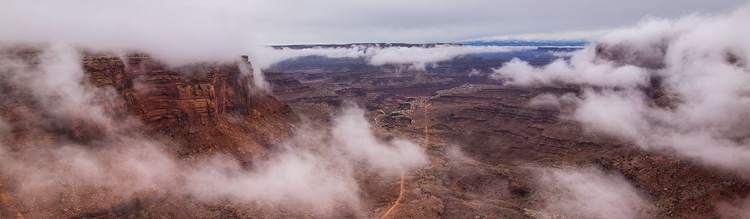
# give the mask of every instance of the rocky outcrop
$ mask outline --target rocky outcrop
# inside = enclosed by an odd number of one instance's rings
[[[129,114],[136,116],[150,128],[175,137],[181,142],[186,154],[207,151],[229,151],[236,155],[246,156],[258,146],[268,145],[285,137],[290,130],[296,117],[289,107],[264,91],[252,88],[253,70],[249,63],[243,62],[228,64],[202,63],[174,68],[170,68],[158,61],[142,55],[129,55],[124,61],[114,57],[87,57],[84,63],[85,72],[93,85],[100,86],[110,86],[115,88],[124,102],[119,106],[124,106]],[[250,75],[243,74],[240,68],[248,68]],[[241,136],[250,136],[249,140]]]
[[[264,150],[270,145],[286,138],[297,118],[290,107],[264,91],[252,88],[253,70],[248,62],[228,63],[200,63],[173,68],[143,54],[132,54],[122,57],[113,54],[89,53],[83,55],[84,84],[106,115],[117,123],[125,123],[136,117],[147,130],[137,129],[149,136],[167,136],[177,144],[181,155],[203,154],[223,151],[244,161]],[[20,86],[9,81],[0,81],[0,116],[7,122],[15,142],[5,142],[18,148],[25,142],[46,139],[53,141],[64,140],[84,143],[92,139],[103,138],[106,127],[88,120],[86,115],[51,115],[33,95],[29,87]],[[26,61],[30,66],[34,66],[41,51],[33,49],[7,52],[7,54]],[[246,68],[245,74],[240,68]]]
[[[311,91],[314,90],[310,87],[299,82],[300,81],[283,73],[278,71],[268,70],[264,70],[263,73],[266,79],[271,85],[272,89],[272,93],[276,95],[293,95]]]
[[[160,154],[144,163],[168,163],[178,165],[192,165],[194,160],[203,159],[218,153],[243,165],[248,165],[272,153],[272,146],[288,137],[298,119],[290,107],[264,91],[253,87],[253,70],[248,62],[240,60],[235,63],[199,63],[177,67],[170,67],[143,54],[131,54],[123,56],[113,54],[82,52],[82,62],[77,63],[76,50],[66,50],[66,54],[47,54],[48,50],[32,47],[0,51],[0,122],[0,153],[3,165],[0,177],[0,218],[105,218],[139,214],[143,208],[150,213],[166,212],[164,217],[200,217],[211,214],[211,209],[188,197],[166,194],[181,189],[179,185],[173,187],[155,186],[132,195],[128,189],[113,191],[119,171],[107,169],[110,165],[133,165],[127,162],[108,160],[129,159],[128,152],[144,148],[153,149]],[[71,150],[93,156],[92,167],[106,166],[92,173],[97,177],[65,178],[67,167],[56,168],[68,158],[74,160],[82,154],[68,154],[61,152]],[[31,180],[18,174],[36,174],[37,166],[47,182],[55,180],[41,189],[24,190]],[[159,176],[171,174],[173,169],[143,165],[145,169],[153,168]],[[72,172],[85,171],[87,165],[70,167]],[[11,166],[33,166],[23,170],[14,170]],[[234,209],[223,202],[216,206]],[[173,184],[181,184],[180,178],[174,178]],[[138,178],[127,173],[126,178]],[[65,60],[44,60],[58,58]],[[191,206],[177,208],[171,206]]]
[[[125,63],[118,59],[108,59],[104,61],[88,61],[84,63],[85,71],[94,85],[99,86],[111,86],[117,89],[125,101],[128,111],[138,116],[148,125],[157,129],[179,126],[202,126],[215,124],[222,115],[234,113],[244,115],[250,115],[251,106],[249,100],[250,94],[248,77],[240,77],[240,73],[236,66],[218,65],[199,65],[187,66],[175,69],[168,69],[157,61],[142,57],[129,57]]]

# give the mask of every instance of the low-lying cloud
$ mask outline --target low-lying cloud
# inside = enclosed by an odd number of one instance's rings
[[[172,2],[156,2],[139,0],[124,2],[105,2],[78,0],[70,2],[48,1],[29,2],[25,1],[10,1],[0,11],[0,27],[7,33],[0,36],[0,43],[61,43],[84,47],[96,50],[106,50],[125,51],[136,50],[146,52],[172,65],[178,65],[202,61],[235,61],[239,55],[247,54],[256,45],[253,40],[253,28],[246,16],[240,9],[250,6],[225,2],[182,1],[179,5]]]
[[[0,35],[0,45],[31,44],[66,44],[78,49],[84,48],[96,51],[106,51],[120,54],[136,52],[148,54],[170,66],[175,67],[198,62],[214,62],[231,63],[239,61],[241,55],[248,55],[253,63],[266,55],[262,53],[264,47],[255,40],[256,33],[255,24],[248,10],[255,8],[252,4],[230,1],[205,2],[192,0],[182,1],[178,4],[169,1],[159,2],[140,0],[124,2],[105,2],[82,0],[66,2],[42,0],[33,2],[12,0],[0,8],[0,27],[6,34]],[[262,74],[256,74],[255,86],[262,89],[269,90]]]
[[[368,166],[376,169],[380,172],[394,176],[404,171],[428,164],[427,158],[418,144],[402,139],[396,139],[386,143],[376,138],[372,133],[370,125],[364,116],[364,110],[357,108],[348,108],[343,111],[341,115],[334,120],[334,126],[332,132],[335,142],[341,145],[343,149],[344,156],[363,162]]]
[[[392,64],[399,65],[409,65],[418,70],[424,70],[427,65],[449,60],[464,55],[484,53],[490,53],[511,52],[515,51],[536,49],[536,47],[510,46],[470,46],[448,45],[436,45],[438,46],[422,47],[419,46],[407,47],[394,46],[390,47],[374,47],[360,46],[329,48],[310,48],[296,49],[284,48],[273,50],[267,50],[263,53],[270,55],[262,61],[261,67],[265,68],[284,60],[307,56],[323,56],[329,58],[365,58],[371,66],[380,66]]]
[[[557,83],[566,83],[610,87],[626,87],[643,86],[647,85],[649,78],[648,72],[637,67],[628,65],[620,66],[614,63],[601,63],[593,62],[594,56],[593,48],[589,47],[580,52],[573,55],[569,61],[559,59],[543,67],[539,68],[532,66],[528,63],[517,58],[513,59],[495,71],[495,73],[490,75],[491,78],[500,80],[507,79],[509,84],[524,85],[550,84]]]
[[[750,168],[745,164],[750,158],[750,147],[748,139],[750,135],[750,91],[747,86],[750,82],[750,32],[745,26],[750,17],[750,7],[743,7],[729,14],[706,16],[693,15],[674,20],[655,18],[645,19],[636,26],[615,31],[602,37],[598,45],[576,52],[569,61],[559,60],[543,67],[536,67],[519,60],[511,61],[495,71],[492,77],[513,84],[525,86],[544,85],[579,85],[584,91],[574,99],[576,107],[571,116],[590,131],[603,133],[631,141],[648,150],[670,151],[680,156],[695,159],[701,163],[750,176]]]
[[[620,219],[648,217],[652,208],[647,199],[642,196],[635,187],[631,185],[620,175],[605,172],[596,168],[571,169],[542,169],[539,176],[536,194],[544,201],[543,212],[547,214],[578,218],[615,218]]]
[[[396,177],[401,173],[421,167],[428,163],[427,157],[420,146],[405,139],[396,139],[386,142],[375,137],[364,115],[364,111],[357,107],[344,108],[335,119],[330,133],[323,133],[306,128],[299,129],[293,138],[280,146],[285,150],[270,160],[259,162],[256,169],[252,171],[244,170],[238,164],[215,158],[207,163],[201,164],[197,171],[189,173],[188,182],[189,190],[203,197],[214,198],[233,198],[246,201],[259,200],[285,207],[296,208],[303,206],[315,213],[323,214],[332,212],[336,206],[346,206],[358,212],[364,208],[358,195],[360,189],[355,179],[356,171],[363,170],[389,177]]]
[[[292,138],[278,145],[278,151],[265,159],[254,160],[251,168],[226,155],[192,158],[188,160],[178,158],[173,143],[161,140],[141,131],[144,125],[134,118],[117,114],[107,107],[121,99],[112,88],[101,88],[89,84],[81,66],[83,60],[77,50],[63,44],[43,47],[38,59],[27,60],[6,52],[0,60],[0,75],[8,79],[0,83],[2,90],[19,91],[20,95],[9,96],[0,103],[0,108],[14,113],[0,117],[0,176],[5,189],[9,191],[22,209],[35,209],[26,213],[28,217],[52,217],[59,214],[58,209],[66,209],[63,213],[82,213],[102,209],[137,198],[160,197],[178,198],[188,196],[205,203],[234,202],[238,203],[261,202],[292,211],[326,215],[342,211],[341,207],[360,216],[366,216],[368,209],[360,199],[360,191],[356,176],[357,171],[366,171],[392,178],[403,172],[419,168],[428,162],[422,147],[404,139],[385,141],[375,137],[362,109],[351,107],[342,110],[330,130],[302,128],[295,131]],[[15,138],[18,132],[29,132],[30,136]]]
[[[379,48],[374,50],[369,58],[369,63],[376,66],[388,64],[410,64],[408,63],[425,64],[449,60],[461,55],[481,53],[486,53],[509,52],[522,50],[537,49],[534,47],[514,47],[492,46],[437,46],[432,48],[414,47],[395,47]]]

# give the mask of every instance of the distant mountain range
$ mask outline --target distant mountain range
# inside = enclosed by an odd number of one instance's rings
[[[582,47],[591,44],[591,41],[581,40],[533,40],[511,39],[493,40],[479,40],[465,41],[453,43],[428,43],[424,44],[402,43],[358,43],[336,44],[301,44],[279,45],[271,45],[269,46],[277,49],[286,48],[296,49],[315,48],[340,48],[363,47],[377,47],[381,48],[390,47],[423,47],[427,48],[439,46],[521,46],[544,47]]]
[[[348,43],[346,44],[300,44],[278,45],[270,45],[270,47],[277,49],[287,48],[294,49],[320,48],[340,48],[363,47],[376,47],[380,48],[393,47],[420,47],[429,48],[439,46],[460,46],[463,44],[457,43],[427,43],[423,44],[403,43]]]
[[[581,40],[535,40],[513,39],[493,39],[491,40],[478,40],[466,41],[460,42],[461,45],[474,46],[529,46],[552,47],[561,47],[563,46],[580,47],[588,45],[592,43],[591,41]]]

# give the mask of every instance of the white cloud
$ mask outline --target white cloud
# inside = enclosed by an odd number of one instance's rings
[[[275,50],[270,48],[264,49],[265,57],[259,58],[260,62],[259,67],[265,68],[280,61],[299,57],[310,56],[322,56],[330,58],[363,58],[367,60],[370,65],[379,66],[390,64],[405,64],[417,70],[424,70],[428,64],[433,64],[443,61],[447,61],[462,55],[482,53],[489,53],[508,52],[535,49],[537,47],[510,46],[466,46],[444,45],[439,45],[432,47],[384,47],[386,48],[361,46],[330,48],[322,48],[318,47],[314,48],[294,49],[284,48]]]
[[[369,55],[369,63],[376,66],[388,64],[407,64],[414,63],[418,64],[433,63],[442,61],[446,61],[461,55],[480,53],[508,52],[521,50],[536,49],[536,47],[515,47],[493,46],[436,46],[431,48],[415,47],[400,47],[372,48],[367,50],[367,54]]]
[[[322,56],[330,58],[360,58],[366,56],[365,52],[366,48],[357,46],[353,47],[323,48],[319,47],[298,49],[285,48],[275,49],[271,47],[264,47],[259,50],[259,53],[264,55],[257,57],[258,62],[254,63],[260,68],[267,68],[274,64],[284,60],[307,56]]]
[[[545,3],[546,7],[537,7],[532,3],[482,0],[458,1],[441,0],[437,1],[349,1],[327,0],[313,2],[297,0],[263,1],[258,0],[244,1],[223,0],[210,2],[194,0],[180,1],[148,1],[144,0],[105,2],[90,0],[55,1],[51,0],[28,1],[10,0],[0,8],[0,27],[6,34],[0,35],[0,44],[31,43],[65,44],[90,48],[95,50],[144,51],[172,66],[201,61],[235,62],[239,55],[249,54],[252,61],[264,68],[278,60],[279,56],[263,48],[261,44],[347,42],[453,42],[479,37],[528,32],[559,32],[572,29],[593,29],[612,28],[648,15],[676,16],[687,11],[701,10],[710,11],[722,11],[737,5],[740,0],[706,1],[684,1],[680,4],[652,1],[622,2],[620,7],[609,4],[603,5],[598,1],[578,1],[565,3],[553,1]],[[384,51],[382,57],[373,57],[374,64],[387,63],[403,56],[400,51]],[[419,54],[432,60],[445,59],[440,57],[445,52]],[[428,62],[414,56],[406,56],[418,67]],[[654,11],[623,10],[643,4]],[[257,74],[256,87],[267,88],[261,74]],[[562,35],[567,36],[583,33],[570,32]],[[599,5],[601,10],[589,10]],[[549,21],[568,21],[563,24]]]
[[[654,18],[646,19],[634,27],[617,30],[602,37],[599,44],[600,54],[592,47],[575,53],[569,62],[557,61],[545,67],[533,67],[523,61],[515,60],[496,70],[492,77],[520,85],[553,84],[576,84],[584,87],[584,93],[577,98],[577,107],[572,117],[590,130],[622,138],[636,143],[644,149],[657,149],[693,159],[710,166],[718,167],[739,173],[746,177],[750,176],[750,170],[745,163],[750,159],[750,146],[748,142],[750,123],[750,91],[746,85],[750,83],[750,32],[745,27],[746,21],[750,19],[750,7],[744,7],[729,14],[705,16],[691,15],[677,20]],[[648,97],[654,89],[664,94],[655,100]],[[660,87],[650,87],[658,83],[653,78],[659,78]]]
[[[647,85],[649,79],[649,75],[647,71],[633,66],[627,65],[618,66],[617,64],[609,62],[594,62],[595,57],[593,52],[593,48],[589,47],[580,52],[575,53],[569,61],[559,59],[541,68],[534,67],[522,60],[515,58],[496,70],[490,77],[494,79],[508,79],[510,84],[527,85],[541,84],[566,83],[611,87],[634,87]]]
[[[529,101],[528,105],[534,107],[547,107],[560,109],[577,103],[578,99],[575,95],[571,94],[566,94],[561,96],[557,96],[550,94],[542,94],[537,96],[536,96]]]
[[[404,171],[416,168],[427,164],[428,160],[422,149],[419,145],[403,139],[398,139],[391,141],[386,144],[376,138],[373,134],[370,125],[364,116],[364,110],[357,108],[350,108],[344,110],[341,115],[334,120],[334,126],[332,132],[335,141],[343,147],[344,156],[351,157],[356,160],[361,161],[385,174],[396,175]]]
[[[140,131],[143,127],[135,118],[115,116],[103,108],[120,96],[89,84],[81,68],[82,56],[69,46],[55,44],[41,49],[39,62],[21,59],[11,53],[0,56],[0,75],[7,79],[2,85],[18,89],[22,96],[5,96],[29,102],[29,109],[11,119],[23,121],[37,138],[7,138],[10,125],[4,122],[7,118],[0,118],[0,176],[6,189],[11,191],[22,209],[35,209],[24,213],[27,217],[44,218],[55,216],[60,208],[79,209],[72,213],[94,209],[106,209],[114,205],[147,196],[178,198],[189,196],[197,199],[191,201],[207,203],[226,202],[248,203],[257,202],[269,203],[281,209],[325,216],[345,210],[363,216],[366,203],[362,202],[355,171],[365,171],[391,177],[419,168],[429,162],[420,146],[402,138],[384,142],[374,135],[360,108],[345,108],[340,115],[334,118],[334,127],[329,130],[298,129],[292,138],[277,146],[282,149],[264,159],[253,160],[253,167],[249,169],[227,155],[208,157],[194,157],[189,160],[178,159],[170,143],[151,138]],[[94,138],[86,141],[67,140],[63,133],[71,130]],[[67,124],[72,120],[79,126],[64,125],[50,129],[47,124]],[[104,128],[101,132],[85,133],[89,126]],[[61,202],[60,194],[65,194],[65,199]],[[44,138],[47,134],[55,137]]]
[[[239,59],[239,55],[245,54],[253,47],[252,25],[242,19],[246,17],[229,9],[232,4],[225,2],[182,1],[178,3],[167,1],[135,1],[107,2],[83,0],[77,0],[65,2],[55,1],[17,1],[13,0],[5,3],[0,12],[0,26],[7,34],[0,36],[0,43],[62,43],[86,47],[98,50],[128,50],[135,49],[147,52],[171,64],[181,64],[199,61],[233,61]]]
[[[562,215],[575,218],[615,218],[620,219],[649,217],[648,213],[652,206],[641,194],[620,175],[604,172],[595,168],[582,168],[580,169],[543,169],[539,177],[538,186],[539,190],[536,195],[541,197],[545,202],[544,213],[555,215]]]

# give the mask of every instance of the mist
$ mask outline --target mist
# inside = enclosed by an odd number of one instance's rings
[[[515,51],[537,49],[534,47],[515,47],[493,46],[436,46],[431,48],[415,47],[396,47],[378,48],[373,51],[369,59],[370,64],[377,66],[388,64],[427,64],[450,60],[458,56],[470,54],[484,53],[510,52]]]
[[[78,1],[71,2],[45,1],[30,3],[23,1],[13,1],[0,10],[0,26],[8,33],[0,37],[0,43],[63,43],[98,50],[114,50],[123,51],[136,50],[145,52],[172,65],[178,65],[202,61],[235,61],[239,55],[247,54],[254,45],[251,26],[239,9],[229,10],[230,6],[249,7],[225,2],[218,4],[199,1],[185,1],[178,4],[170,2],[139,1],[119,2]],[[72,5],[86,5],[86,7],[78,7],[74,10],[66,10]]]
[[[255,5],[229,1],[214,2],[192,1],[183,1],[178,4],[171,2],[156,2],[139,0],[124,2],[106,2],[78,0],[72,2],[44,1],[29,2],[13,0],[0,9],[0,28],[11,34],[3,34],[0,38],[0,45],[28,44],[32,45],[65,44],[77,49],[85,49],[123,54],[135,52],[145,53],[173,67],[199,62],[210,62],[231,63],[240,62],[240,55],[249,55],[251,62],[260,61],[263,45],[256,40],[255,24],[249,11]],[[255,74],[254,86],[263,90],[269,90],[262,74]]]
[[[334,120],[334,125],[332,132],[335,142],[341,145],[345,157],[350,157],[355,160],[363,163],[381,173],[395,176],[405,171],[428,164],[428,160],[421,147],[414,143],[407,140],[398,138],[387,142],[383,142],[377,139],[373,134],[372,129],[364,116],[364,110],[357,108],[348,108],[343,111],[341,115]]]
[[[605,172],[599,169],[591,167],[576,169],[559,169],[549,168],[540,170],[536,196],[540,197],[543,201],[543,210],[546,214],[550,214],[550,218],[557,218],[553,215],[577,218],[615,218],[620,219],[649,217],[649,211],[654,207],[641,194],[620,175]]]
[[[536,49],[536,47],[512,46],[468,46],[446,45],[439,45],[432,47],[400,47],[396,46],[390,47],[374,47],[360,46],[329,48],[312,48],[294,49],[286,48],[276,49],[266,48],[264,54],[270,55],[262,59],[260,66],[264,68],[270,67],[274,64],[284,60],[307,56],[321,56],[329,58],[364,58],[371,66],[380,66],[392,64],[399,65],[408,65],[414,69],[424,71],[426,66],[432,64],[443,61],[448,61],[457,57],[464,55],[483,53],[497,53]]]
[[[322,215],[334,212],[337,206],[345,206],[364,216],[365,212],[359,196],[359,187],[356,180],[357,172],[363,171],[387,177],[396,178],[399,174],[418,169],[429,163],[422,147],[405,139],[395,139],[386,142],[378,139],[373,133],[369,124],[364,116],[364,110],[354,106],[345,107],[335,119],[333,126],[328,133],[306,127],[298,129],[291,140],[281,144],[282,152],[269,160],[259,162],[256,169],[251,171],[243,170],[238,163],[228,162],[220,157],[216,157],[198,165],[199,168],[188,174],[188,188],[192,193],[211,200],[219,200],[226,198],[243,201],[254,201],[258,200],[293,209],[303,208]]]
[[[107,107],[121,100],[109,87],[99,88],[88,83],[81,68],[82,56],[73,47],[63,44],[41,47],[39,59],[26,60],[5,52],[0,60],[0,75],[8,79],[0,83],[0,88],[11,88],[30,92],[0,102],[0,107],[16,107],[25,100],[36,105],[33,109],[19,110],[17,115],[2,115],[0,122],[0,178],[4,179],[5,186],[25,209],[37,209],[28,213],[27,217],[49,217],[59,210],[77,212],[103,209],[141,197],[193,197],[204,203],[230,202],[241,203],[263,202],[285,209],[326,216],[345,209],[360,217],[366,216],[369,209],[362,204],[356,173],[364,171],[396,179],[399,174],[417,169],[427,164],[427,159],[421,146],[404,139],[383,141],[374,135],[362,109],[355,106],[343,108],[330,129],[314,129],[304,126],[294,131],[290,139],[275,146],[278,150],[267,158],[254,160],[252,167],[247,167],[228,155],[222,154],[198,157],[187,160],[178,158],[174,143],[144,133],[145,127],[137,118],[117,114]],[[32,137],[13,137],[19,128],[8,123],[11,119],[23,121]],[[94,138],[77,139],[75,132],[90,132]],[[68,136],[66,129],[78,130]]]
[[[643,149],[688,158],[710,167],[718,168],[750,177],[746,161],[750,159],[750,146],[748,142],[750,123],[750,102],[747,85],[750,81],[750,68],[747,63],[750,58],[750,33],[745,26],[750,17],[750,8],[746,6],[727,14],[709,15],[691,15],[678,19],[646,18],[634,26],[613,31],[600,38],[598,44],[574,53],[569,61],[559,60],[540,68],[516,59],[495,70],[491,77],[512,84],[522,86],[540,86],[577,85],[582,87],[583,92],[579,95],[571,94],[560,100],[552,100],[561,97],[546,96],[536,99],[553,105],[562,101],[573,102],[574,110],[566,116],[580,122],[588,131],[617,137],[635,143]]]
[[[6,34],[0,35],[0,44],[29,43],[60,43],[102,51],[131,52],[136,51],[145,52],[173,67],[195,62],[235,62],[239,55],[248,55],[253,63],[260,63],[261,69],[273,62],[263,58],[276,55],[264,53],[263,45],[272,44],[369,42],[410,42],[414,43],[453,42],[487,36],[512,36],[528,38],[524,33],[562,33],[546,36],[557,38],[579,38],[590,35],[583,33],[613,28],[647,15],[677,16],[686,11],[704,10],[708,12],[723,11],[738,4],[742,0],[702,1],[691,1],[676,5],[667,1],[656,4],[651,1],[628,2],[618,7],[611,7],[611,3],[603,5],[595,1],[590,2],[582,1],[574,4],[552,3],[554,10],[541,9],[527,3],[478,0],[469,4],[450,1],[438,1],[405,3],[400,1],[374,1],[354,2],[322,1],[314,3],[296,0],[274,1],[236,1],[226,0],[207,2],[194,0],[180,1],[180,5],[170,1],[160,2],[141,0],[122,2],[104,2],[88,0],[76,0],[63,2],[51,0],[28,1],[10,0],[0,10],[0,27]],[[390,51],[390,55],[373,59],[375,64],[393,63],[392,59],[399,60],[401,51]],[[264,74],[257,74],[256,88],[269,89],[262,79]],[[620,8],[642,8],[648,4],[650,11],[631,10],[612,12]],[[424,60],[412,58],[417,67],[439,60]],[[570,20],[565,27],[548,20]],[[599,6],[601,10],[586,10],[591,5]],[[428,56],[442,54],[438,52],[422,54]]]

